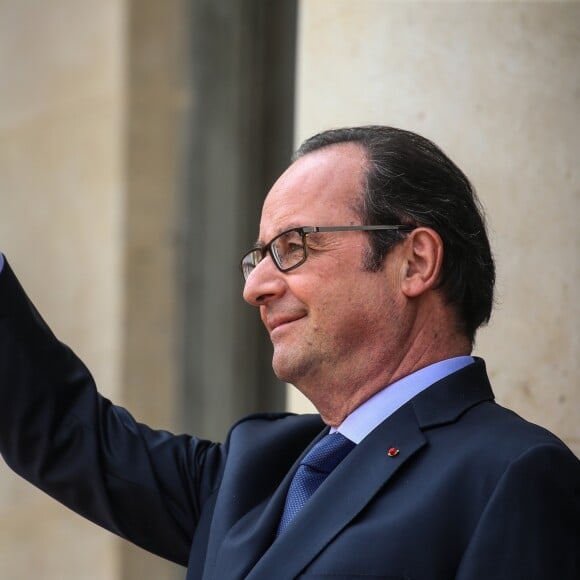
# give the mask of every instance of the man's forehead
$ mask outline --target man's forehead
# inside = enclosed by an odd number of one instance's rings
[[[286,170],[270,190],[264,201],[260,224],[260,238],[271,237],[289,228],[307,225],[336,225],[337,220],[351,219],[356,216],[362,195],[366,165],[366,158],[363,150],[360,146],[351,143],[330,146],[310,153],[299,159]]]

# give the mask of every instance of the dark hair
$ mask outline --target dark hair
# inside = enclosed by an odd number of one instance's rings
[[[456,311],[464,332],[473,344],[476,329],[489,320],[493,304],[495,267],[486,231],[484,214],[474,188],[464,174],[433,142],[412,132],[385,126],[365,126],[330,130],[320,133],[306,140],[293,155],[296,159],[316,150],[336,144],[352,142],[360,144],[366,152],[369,165],[360,213],[363,224],[393,224],[398,223],[431,227],[441,236],[444,246],[444,255],[439,287],[447,301]],[[364,265],[370,270],[379,270],[387,254],[396,242],[403,239],[404,233],[374,232],[370,234],[370,250]]]

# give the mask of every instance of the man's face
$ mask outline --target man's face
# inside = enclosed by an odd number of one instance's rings
[[[244,300],[258,307],[274,347],[273,368],[279,378],[295,385],[309,397],[313,388],[319,391],[332,384],[350,382],[353,389],[376,372],[389,348],[388,342],[399,326],[396,315],[398,298],[395,290],[398,277],[394,269],[385,267],[377,273],[363,270],[363,253],[368,247],[367,233],[355,231],[316,233],[307,235],[308,255],[306,262],[294,270],[284,273],[278,270],[268,254],[248,277],[244,291]],[[283,174],[270,191],[263,206],[259,240],[264,245],[283,230],[300,226],[329,226],[360,225],[361,221],[356,209],[362,198],[363,174],[367,163],[362,148],[354,144],[341,144],[319,150],[302,157]]]

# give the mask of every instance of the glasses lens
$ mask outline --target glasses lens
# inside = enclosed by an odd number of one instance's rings
[[[302,262],[305,258],[305,250],[302,236],[296,231],[289,231],[276,238],[271,244],[271,250],[273,255],[281,270],[285,271]]]
[[[241,263],[242,271],[245,280],[247,280],[250,275],[262,258],[260,250],[253,250],[246,254],[243,258]]]

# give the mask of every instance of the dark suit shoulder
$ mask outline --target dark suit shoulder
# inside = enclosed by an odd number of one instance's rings
[[[232,431],[245,424],[258,424],[263,427],[268,424],[286,427],[306,427],[311,425],[321,428],[325,426],[318,414],[298,414],[290,412],[260,412],[246,415],[234,423],[230,431]]]
[[[248,442],[258,445],[270,447],[285,446],[287,450],[295,448],[301,451],[326,427],[318,414],[307,414],[301,415],[290,413],[256,413],[244,417],[235,423],[230,430],[226,442],[226,447],[229,449],[241,446],[245,447]]]
[[[512,410],[504,407],[494,402],[489,402],[472,409],[465,416],[465,426],[473,431],[473,438],[481,442],[479,451],[484,454],[489,454],[497,458],[502,457],[514,459],[532,449],[547,450],[558,448],[564,449],[572,453],[563,442],[554,434],[545,428],[529,421],[522,417]]]
[[[434,384],[412,400],[411,404],[419,425],[427,433],[437,433],[439,427],[448,426],[454,431],[461,432],[461,437],[453,443],[461,447],[467,445],[477,445],[482,447],[481,451],[491,449],[496,456],[505,454],[513,457],[535,445],[552,444],[558,446],[565,446],[563,442],[545,428],[528,421],[513,411],[500,405],[496,401],[488,378],[484,361],[477,358],[475,363],[464,368]]]

